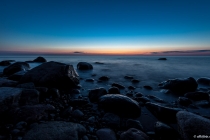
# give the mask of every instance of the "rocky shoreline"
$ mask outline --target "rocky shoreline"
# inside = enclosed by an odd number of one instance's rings
[[[160,90],[164,89],[164,94],[176,94],[177,100],[172,103],[159,98],[154,95],[149,95],[136,91],[134,86],[125,87],[124,85],[117,83],[111,83],[111,87],[107,89],[103,87],[98,88],[94,88],[88,91],[88,96],[83,96],[81,92],[83,85],[79,84],[81,80],[77,72],[72,65],[50,61],[49,63],[44,57],[38,57],[32,61],[20,62],[14,62],[12,65],[13,60],[5,60],[0,62],[3,66],[7,65],[0,77],[0,140],[32,140],[36,139],[43,140],[59,139],[84,140],[167,140],[190,140],[196,138],[200,135],[210,137],[210,116],[205,116],[196,112],[199,110],[209,111],[210,107],[209,97],[210,91],[210,79],[202,77],[196,80],[192,77],[181,79],[171,79],[162,82],[158,85]],[[77,66],[77,70],[84,71],[92,70],[93,66],[87,62],[79,62]],[[125,75],[125,79],[131,80],[132,83],[137,83],[141,81],[129,75]],[[107,82],[110,78],[107,76],[103,76],[98,79],[98,82]],[[38,62],[42,64],[30,70],[30,63]],[[146,90],[153,90],[153,86],[145,85],[142,87]],[[87,82],[94,82],[95,79],[90,78],[85,80]],[[198,88],[199,84],[205,85],[207,88]],[[127,93],[121,93],[121,89],[128,89]],[[102,63],[96,62],[96,64],[104,65]]]

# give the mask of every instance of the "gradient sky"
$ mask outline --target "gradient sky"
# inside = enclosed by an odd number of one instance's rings
[[[193,54],[210,54],[210,0],[121,0],[47,0],[1,0],[0,5],[0,52],[6,53],[11,52],[51,53],[62,53],[66,54],[70,53],[103,54],[150,54],[154,55],[159,54],[170,54],[174,55],[179,53],[186,54],[193,52]]]

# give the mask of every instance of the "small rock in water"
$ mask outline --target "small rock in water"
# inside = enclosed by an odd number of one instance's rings
[[[131,76],[124,76],[125,79],[133,79],[133,77]]]
[[[95,62],[95,64],[103,64],[105,63],[99,62]]]
[[[198,78],[197,81],[197,83],[205,85],[210,86],[210,78],[202,77],[203,78]]]
[[[142,97],[143,95],[143,94],[138,92],[138,93],[135,94],[135,97]]]
[[[92,70],[93,68],[93,67],[90,63],[84,62],[79,62],[77,65],[77,69],[80,70]]]
[[[150,90],[154,89],[150,86],[147,85],[143,86],[144,88]]]
[[[134,90],[136,88],[132,86],[129,86],[128,89],[130,90]]]
[[[104,81],[108,81],[110,78],[107,76],[101,76],[99,79],[99,80]]]
[[[93,78],[89,78],[84,81],[88,82],[94,82],[94,79]]]
[[[126,88],[122,85],[117,83],[113,83],[112,86],[112,87],[116,87],[120,89],[124,89]]]
[[[160,58],[157,60],[168,60],[165,58]]]
[[[139,83],[140,81],[136,79],[134,79],[130,82],[135,83]]]
[[[115,87],[111,87],[110,89],[109,87],[108,93],[111,94],[120,94],[120,92],[119,88]]]
[[[32,61],[34,62],[47,62],[47,60],[43,57],[40,56],[38,57],[37,58]]]
[[[205,100],[209,101],[209,94],[205,92],[188,92],[190,93],[186,93],[184,96],[192,100],[196,101]]]

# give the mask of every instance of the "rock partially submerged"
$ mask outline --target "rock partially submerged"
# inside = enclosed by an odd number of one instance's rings
[[[192,100],[196,101],[205,100],[209,101],[209,94],[206,92],[189,92],[184,95],[184,96]]]
[[[79,62],[77,65],[77,69],[82,70],[92,70],[93,68],[93,67],[90,63],[84,62]]]
[[[27,71],[23,71],[25,70],[21,71],[20,71],[13,74],[8,77],[8,79],[16,81],[19,81],[26,72],[27,74]]]
[[[157,60],[167,60],[167,58],[160,58]]]
[[[77,73],[74,69],[72,65],[68,65],[63,63],[56,62],[50,61],[52,62],[47,62],[40,65],[34,68],[28,72],[21,78],[20,83],[32,82],[37,86],[49,87],[58,88],[71,88],[79,84],[79,77]]]
[[[119,115],[120,116],[137,117],[139,117],[141,113],[141,109],[137,102],[134,100],[126,96],[118,94],[106,94],[108,95],[101,96],[99,100],[99,107],[105,110],[106,111],[114,113]]]
[[[179,132],[181,136],[184,140],[190,140],[198,138],[202,138],[203,135],[204,136],[210,136],[210,120],[195,114],[189,112],[183,111],[181,111],[176,114],[177,118],[177,122],[179,127]],[[203,137],[204,138],[206,137]]]
[[[24,62],[17,62],[13,64],[12,64],[4,69],[3,72],[3,74],[8,76],[20,71],[26,71],[30,69],[30,67],[28,63]]]
[[[210,78],[202,77],[203,78],[198,78],[197,81],[197,83],[205,85],[210,86]]]
[[[176,123],[176,114],[177,112],[183,110],[179,108],[176,108],[166,107],[159,104],[148,102],[146,104],[146,108],[158,119],[163,122],[170,123]]]
[[[0,62],[0,66],[7,66],[11,65],[11,62],[7,60],[2,61]]]
[[[43,57],[40,56],[38,57],[37,58],[32,61],[34,62],[47,62],[47,60]]]
[[[191,77],[183,79],[171,79],[160,83],[159,86],[161,88],[166,89],[170,89],[172,91],[181,93],[192,92],[196,90],[198,86],[198,85],[195,79]]]
[[[54,121],[52,122],[47,122],[39,124],[35,126],[30,130],[27,132],[23,138],[23,140],[60,140],[79,140],[83,137],[86,132],[86,129],[80,124],[70,122]]]
[[[150,138],[143,132],[139,130],[134,128],[131,128],[121,134],[120,136],[120,140],[149,140]]]

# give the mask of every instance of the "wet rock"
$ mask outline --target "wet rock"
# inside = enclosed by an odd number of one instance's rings
[[[90,63],[84,62],[79,62],[77,65],[77,69],[80,70],[92,70],[93,68],[93,67]]]
[[[149,140],[149,137],[143,132],[139,130],[134,128],[131,128],[121,134],[120,136],[120,140]]]
[[[135,128],[142,131],[143,130],[143,126],[141,125],[140,121],[131,119],[128,119],[126,122],[126,128],[129,128],[127,129],[131,128]]]
[[[99,79],[99,80],[104,81],[108,81],[110,78],[107,76],[101,76]]]
[[[118,128],[120,127],[120,117],[112,113],[107,113],[103,116],[102,121],[106,122],[106,123],[109,127]]]
[[[104,95],[108,93],[107,92],[106,89],[102,88],[98,88],[96,89],[90,90],[89,93],[88,97],[89,97],[90,102],[98,102],[99,98]]]
[[[157,119],[163,122],[170,123],[176,123],[176,114],[177,112],[183,110],[179,108],[176,108],[166,107],[159,104],[148,102],[145,104],[147,109],[156,117],[157,117]]]
[[[55,111],[55,108],[51,105],[47,105],[39,104],[37,105],[28,105],[20,107],[18,110],[14,111],[11,110],[10,114],[9,115],[12,119],[10,120],[13,120],[15,122],[25,121],[31,123],[31,122],[35,122],[40,120],[44,118],[48,118],[48,112],[53,111]]]
[[[89,78],[84,81],[88,82],[94,82],[94,79],[93,78]]]
[[[11,62],[7,60],[2,61],[0,62],[0,66],[7,66],[11,65]]]
[[[106,94],[108,95],[101,96],[99,100],[99,107],[105,110],[106,111],[111,112],[117,114],[121,116],[138,117],[139,117],[141,113],[141,109],[137,102],[134,100],[126,96],[118,94]]]
[[[13,87],[17,86],[18,82],[17,81],[9,80],[4,78],[0,78],[0,87]]]
[[[14,106],[18,105],[19,99],[22,92],[22,89],[18,88],[4,87],[0,87],[0,107],[1,105],[0,110],[0,114],[4,112],[10,108],[11,106],[16,105]]]
[[[140,81],[136,79],[134,79],[130,82],[135,83],[139,83]]]
[[[24,62],[17,62],[13,64],[12,64],[4,69],[3,72],[3,74],[8,76],[20,71],[26,71],[30,69],[30,67],[28,63]]]
[[[68,89],[73,87],[79,84],[79,77],[72,65],[63,64],[63,63],[56,62],[50,61],[52,62],[47,62],[40,65],[32,69],[28,72],[21,78],[20,83],[23,83],[32,82],[37,86],[49,87],[58,88],[64,88]]]
[[[147,85],[143,86],[143,87],[148,90],[150,90],[154,89],[150,86]]]
[[[199,84],[210,86],[210,78],[204,77],[200,78],[198,78],[197,81],[198,85]]]
[[[165,58],[160,58],[157,60],[168,60]]]
[[[162,140],[167,140],[171,139],[173,140],[177,140],[178,136],[178,132],[177,134],[176,131],[172,128],[166,124],[158,121],[157,123],[156,121],[154,128],[155,128],[155,132],[156,136],[157,137]]]
[[[143,95],[143,94],[139,92],[135,94],[135,97],[142,97]]]
[[[8,79],[16,81],[19,81],[22,77],[27,71],[21,71],[17,72],[9,76]]]
[[[163,82],[159,84],[159,86],[160,88],[169,89],[172,91],[173,91],[181,93],[192,92],[196,90],[198,86],[198,85],[195,79],[191,77],[183,79],[171,79]]]
[[[35,89],[35,87],[34,83],[30,82],[28,83],[18,84],[17,87],[18,88],[33,89]]]
[[[112,86],[112,87],[116,87],[120,89],[124,89],[126,88],[122,85],[117,83],[113,83]]]
[[[84,113],[78,109],[77,109],[75,110],[70,114],[74,117],[77,118],[82,118],[84,115]]]
[[[179,132],[181,136],[184,140],[190,140],[194,139],[199,138],[199,136],[203,135],[208,136],[210,136],[210,130],[209,132],[210,124],[210,120],[195,114],[189,112],[183,111],[179,111],[181,112],[178,112],[176,116],[177,116],[177,123],[179,127]]]
[[[99,129],[97,132],[96,130],[96,134],[99,139],[100,140],[117,140],[116,135],[114,131],[108,128],[103,128]]]
[[[47,62],[47,60],[43,57],[40,56],[38,57],[37,58],[32,61],[34,62]]]
[[[21,106],[26,105],[34,105],[39,103],[39,92],[37,90],[33,89],[24,89],[21,94],[19,101],[19,105],[23,105]]]
[[[129,86],[128,89],[131,90],[135,90],[135,87],[131,86]]]
[[[23,138],[23,140],[60,140],[78,140],[82,138],[85,134],[86,133],[86,129],[80,124],[70,122],[54,121],[50,121],[52,122],[47,122],[39,124],[27,132]]]
[[[133,77],[131,76],[124,76],[125,79],[133,79]]]
[[[183,106],[188,106],[193,103],[192,102],[190,99],[189,99],[185,97],[179,97],[177,101],[178,103],[179,104]]]
[[[205,100],[209,101],[209,94],[205,92],[188,92],[190,93],[186,93],[184,96],[192,100],[196,101]]]
[[[120,92],[119,88],[115,87],[111,87],[110,89],[109,87],[108,94],[120,94]]]

